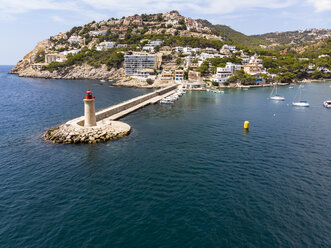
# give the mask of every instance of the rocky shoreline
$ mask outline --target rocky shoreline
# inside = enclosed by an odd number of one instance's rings
[[[40,70],[29,68],[30,64],[26,61],[22,60],[10,71],[10,74],[16,74],[21,77],[39,78],[48,79],[76,80],[98,80],[113,81],[112,86],[126,87],[145,88],[156,88],[165,87],[169,85],[164,83],[156,82],[151,85],[133,78],[126,76],[123,68],[117,69],[114,68],[110,70],[108,70],[106,65],[102,65],[97,68],[84,64],[80,66],[73,66],[65,68],[61,68],[57,70],[52,72],[47,70]]]
[[[49,141],[55,143],[66,144],[93,143],[97,143],[104,142],[121,138],[130,134],[130,126],[126,124],[125,128],[119,128],[119,125],[115,125],[119,123],[122,127],[124,123],[118,122],[112,122],[112,125],[106,125],[87,128],[83,127],[78,128],[69,124],[63,124],[59,126],[47,130],[44,136],[44,141]]]

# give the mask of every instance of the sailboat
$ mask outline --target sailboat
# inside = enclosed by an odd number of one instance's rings
[[[276,83],[271,93],[269,98],[270,100],[283,101],[285,100],[285,98],[281,96],[277,93],[277,83]],[[275,94],[273,96],[273,94],[275,90]]]
[[[301,100],[302,90],[301,90],[303,87],[302,88],[300,84],[299,89],[299,101],[294,101],[292,103],[293,106],[302,107],[308,107],[310,106],[308,101],[304,100]],[[294,99],[295,100],[296,96]]]

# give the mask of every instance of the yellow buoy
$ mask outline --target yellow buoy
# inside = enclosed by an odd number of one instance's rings
[[[249,129],[249,123],[250,125],[249,121],[245,121],[244,124],[244,129]]]

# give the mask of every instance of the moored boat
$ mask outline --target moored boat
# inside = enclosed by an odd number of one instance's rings
[[[270,100],[280,101],[284,101],[285,99],[285,97],[281,96],[277,93],[278,89],[277,88],[278,83],[277,82],[274,86],[274,87],[269,97]],[[274,92],[275,90],[275,94],[273,94]]]
[[[308,101],[300,101],[296,102],[292,102],[293,107],[294,106],[301,107],[309,107],[309,105]]]
[[[328,100],[323,102],[324,107],[329,108],[331,108],[331,100]]]
[[[305,100],[301,100],[302,98],[302,88],[305,86],[301,85],[297,88],[299,88],[299,100],[297,101],[293,100],[292,105],[298,107],[309,107],[309,102]],[[296,96],[293,98],[296,99]]]
[[[271,96],[270,99],[273,100],[280,101],[284,101],[285,99],[285,98],[277,94],[278,95]]]

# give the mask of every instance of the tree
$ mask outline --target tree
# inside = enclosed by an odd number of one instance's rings
[[[237,70],[228,80],[228,82],[233,83],[239,81],[244,85],[252,85],[256,84],[257,77],[256,79],[256,77],[246,73],[242,70]]]
[[[277,60],[270,58],[263,58],[263,62],[262,62],[264,67],[268,69],[270,68],[275,69],[279,67]]]
[[[154,52],[156,53],[160,51],[160,46],[158,45],[154,47]]]
[[[147,84],[152,85],[154,82],[152,79],[148,78],[146,81]]]
[[[312,74],[312,78],[314,79],[318,79],[323,78],[323,73],[319,70],[315,70]]]
[[[208,61],[204,61],[198,69],[199,73],[200,71],[202,75],[205,75],[209,73],[209,63]]]

